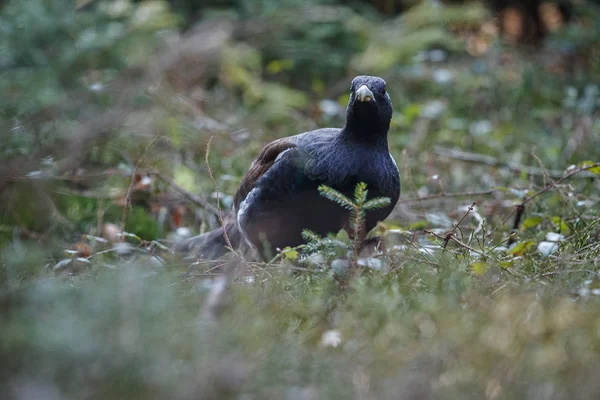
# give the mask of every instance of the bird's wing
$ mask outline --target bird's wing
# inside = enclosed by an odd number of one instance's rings
[[[263,165],[266,169],[262,175],[256,178],[252,184],[249,183],[238,191],[238,199],[239,203],[236,207],[237,224],[245,240],[260,250],[260,243],[266,242],[273,248],[289,245],[295,245],[301,241],[301,229],[306,222],[304,212],[314,204],[314,200],[319,196],[316,184],[304,171],[307,163],[311,158],[307,151],[300,146],[289,146],[266,163],[256,163],[251,169],[256,168],[256,174],[262,170],[257,165]]]
[[[287,138],[276,140],[266,145],[258,157],[254,160],[249,169],[242,179],[239,187],[234,197],[234,204],[237,210],[240,204],[247,196],[254,187],[256,183],[273,165],[280,155],[282,155],[285,151],[296,147],[295,143]]]
[[[268,172],[266,179],[270,182],[267,186],[278,187],[282,188],[287,185],[296,185],[295,179],[284,174],[306,175],[311,180],[319,179],[320,176],[312,172],[313,158],[324,158],[328,145],[341,129],[323,128],[276,140],[266,145],[252,164],[242,180],[239,188],[234,197],[234,205],[237,211],[241,203],[255,187],[258,181]],[[272,171],[273,167],[279,160],[283,161],[276,169]]]

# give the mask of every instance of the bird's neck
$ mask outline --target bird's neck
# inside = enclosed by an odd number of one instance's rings
[[[348,121],[339,135],[345,140],[346,140],[379,146],[388,147],[387,135],[388,136],[389,125],[385,126],[380,126],[379,124],[367,123],[361,123],[358,121]]]
[[[347,138],[362,142],[378,144],[384,144],[387,148],[387,136],[391,122],[390,119],[383,117],[372,110],[354,106],[347,109],[346,120],[346,124],[343,129],[343,133]]]

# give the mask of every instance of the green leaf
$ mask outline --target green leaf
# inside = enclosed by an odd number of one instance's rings
[[[558,228],[561,234],[568,235],[570,234],[570,228],[562,218],[558,216],[553,216],[551,219],[552,223]]]
[[[173,172],[174,180],[178,185],[187,190],[191,192],[195,192],[197,188],[196,185],[196,178],[194,173],[191,169],[183,165],[179,165],[175,167]]]
[[[172,116],[167,116],[163,121],[165,131],[167,135],[171,140],[172,145],[178,149],[180,148],[181,142],[181,123],[179,119]]]
[[[485,274],[489,271],[490,267],[488,263],[479,261],[480,262],[475,262],[470,265],[470,268],[473,273],[480,276]]]
[[[285,247],[282,251],[282,253],[285,258],[286,259],[291,260],[295,260],[298,258],[299,254],[300,253],[296,250],[288,246],[289,247]]]
[[[521,256],[531,248],[536,243],[532,240],[521,242],[518,243],[511,249],[509,251],[510,254],[516,257]]]
[[[294,66],[294,62],[293,60],[285,59],[277,59],[279,60],[274,60],[268,63],[265,69],[270,74],[276,74],[280,72],[289,70]]]
[[[540,216],[534,216],[526,218],[523,222],[523,226],[522,224],[523,229],[528,229],[536,226],[540,224],[543,220],[544,219]]]
[[[344,243],[350,243],[350,238],[347,231],[345,229],[341,229],[336,235],[336,239]]]
[[[600,175],[600,166],[598,162],[586,161],[584,161],[580,163],[579,162],[578,167],[582,169],[586,169],[591,172],[597,175]]]
[[[430,225],[429,221],[425,220],[417,220],[409,225],[408,229],[411,230],[419,230],[424,229],[429,227]]]

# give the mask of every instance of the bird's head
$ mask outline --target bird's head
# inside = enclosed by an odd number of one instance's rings
[[[347,111],[347,119],[346,128],[356,134],[363,135],[369,135],[386,134],[389,129],[392,116],[392,106],[390,98],[386,90],[386,82],[381,78],[373,76],[357,76],[351,83],[351,91]]]

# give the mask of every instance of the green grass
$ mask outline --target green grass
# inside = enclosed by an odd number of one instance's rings
[[[141,260],[112,269],[94,263],[85,274],[70,278],[45,277],[4,287],[0,300],[2,379],[7,385],[3,391],[17,398],[28,390],[41,390],[61,397],[122,398],[237,398],[243,394],[249,398],[289,398],[297,393],[325,398],[393,398],[399,394],[414,398],[527,398],[543,390],[547,398],[594,398],[600,389],[594,382],[600,348],[598,299],[592,294],[581,296],[581,279],[568,274],[526,282],[495,268],[480,276],[467,271],[458,261],[446,256],[438,268],[405,259],[401,268],[390,274],[368,273],[350,280],[348,289],[341,291],[331,274],[293,273],[281,265],[246,269],[243,276],[253,276],[253,282],[237,278],[221,300],[216,319],[206,317],[203,311],[209,290],[208,281],[183,279],[172,268],[154,268]],[[329,330],[337,331],[341,340],[336,347],[323,345],[323,338]]]

